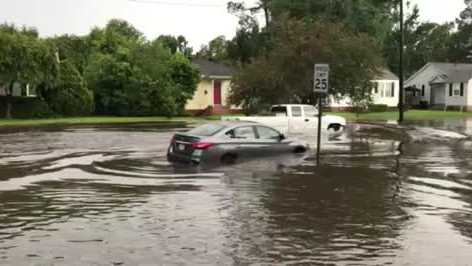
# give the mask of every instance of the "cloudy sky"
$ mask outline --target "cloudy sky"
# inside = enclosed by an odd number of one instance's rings
[[[36,27],[42,36],[51,36],[59,34],[70,33],[81,35],[88,33],[93,26],[103,26],[110,18],[120,18],[129,21],[150,39],[162,34],[183,35],[190,41],[190,45],[198,49],[202,45],[217,36],[224,35],[230,38],[234,35],[237,24],[237,19],[226,11],[226,0],[0,0],[0,23],[5,22]],[[412,0],[413,4],[418,4],[421,10],[422,20],[438,22],[453,21],[464,7],[463,0]],[[249,5],[257,0],[245,0]]]

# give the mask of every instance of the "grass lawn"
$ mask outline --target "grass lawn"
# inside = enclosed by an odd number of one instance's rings
[[[40,119],[13,119],[9,120],[5,119],[0,119],[0,127],[10,127],[33,126],[63,125],[89,125],[112,124],[126,124],[149,123],[181,122],[189,122],[202,120],[202,119],[191,117],[177,117],[173,118],[159,117],[79,117],[77,118],[62,118]]]
[[[159,117],[103,117],[98,116],[94,117],[64,118],[38,119],[13,119],[9,120],[5,119],[0,119],[0,127],[13,127],[50,126],[57,125],[61,126],[74,125],[89,125],[112,124],[126,124],[149,123],[182,122],[191,122],[220,120],[221,116],[211,116],[202,118],[190,117],[177,117],[173,118]],[[436,120],[451,119],[472,118],[472,112],[455,112],[451,111],[445,112],[441,111],[419,110],[412,110],[405,113],[405,119],[410,121],[419,120]],[[357,117],[355,113],[343,112],[330,112],[329,114],[337,115],[345,117],[347,120],[352,122],[359,121],[377,121],[398,120],[398,112],[386,112],[361,114]]]
[[[472,112],[467,112],[449,111],[445,112],[443,111],[421,110],[412,110],[405,112],[405,120],[413,121],[422,120],[436,120],[451,119],[472,118]],[[355,122],[356,121],[377,121],[398,120],[398,112],[389,112],[369,113],[361,114],[357,117],[355,113],[343,112],[332,112],[328,114],[343,116],[349,121]]]

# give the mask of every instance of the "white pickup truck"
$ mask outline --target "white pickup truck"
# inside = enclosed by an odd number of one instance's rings
[[[318,127],[318,111],[314,106],[308,105],[300,105],[288,104],[286,105],[278,105],[272,106],[270,111],[273,116],[251,116],[229,117],[224,117],[221,119],[228,121],[235,120],[240,121],[255,122],[275,128],[285,135],[306,134],[310,133],[315,134]],[[331,135],[337,135],[343,132],[346,125],[346,121],[343,117],[331,115],[323,115],[322,120],[322,130],[326,130]]]

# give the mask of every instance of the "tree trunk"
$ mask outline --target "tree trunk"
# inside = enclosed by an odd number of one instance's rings
[[[11,81],[9,85],[9,87],[7,91],[6,102],[6,111],[5,118],[7,119],[11,119],[12,117],[12,113],[11,115],[12,109],[13,92],[13,88],[15,83],[14,81]]]
[[[9,96],[7,96],[6,101],[6,113],[5,117],[6,119],[10,119],[12,118],[11,113],[12,105],[11,101],[11,97]]]

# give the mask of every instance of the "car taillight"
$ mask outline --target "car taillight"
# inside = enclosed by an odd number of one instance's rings
[[[172,138],[170,143],[173,144],[176,142],[176,138],[175,134]]]
[[[192,143],[192,148],[198,150],[204,150],[208,149],[214,145],[213,143],[205,142],[195,142],[197,143]]]

